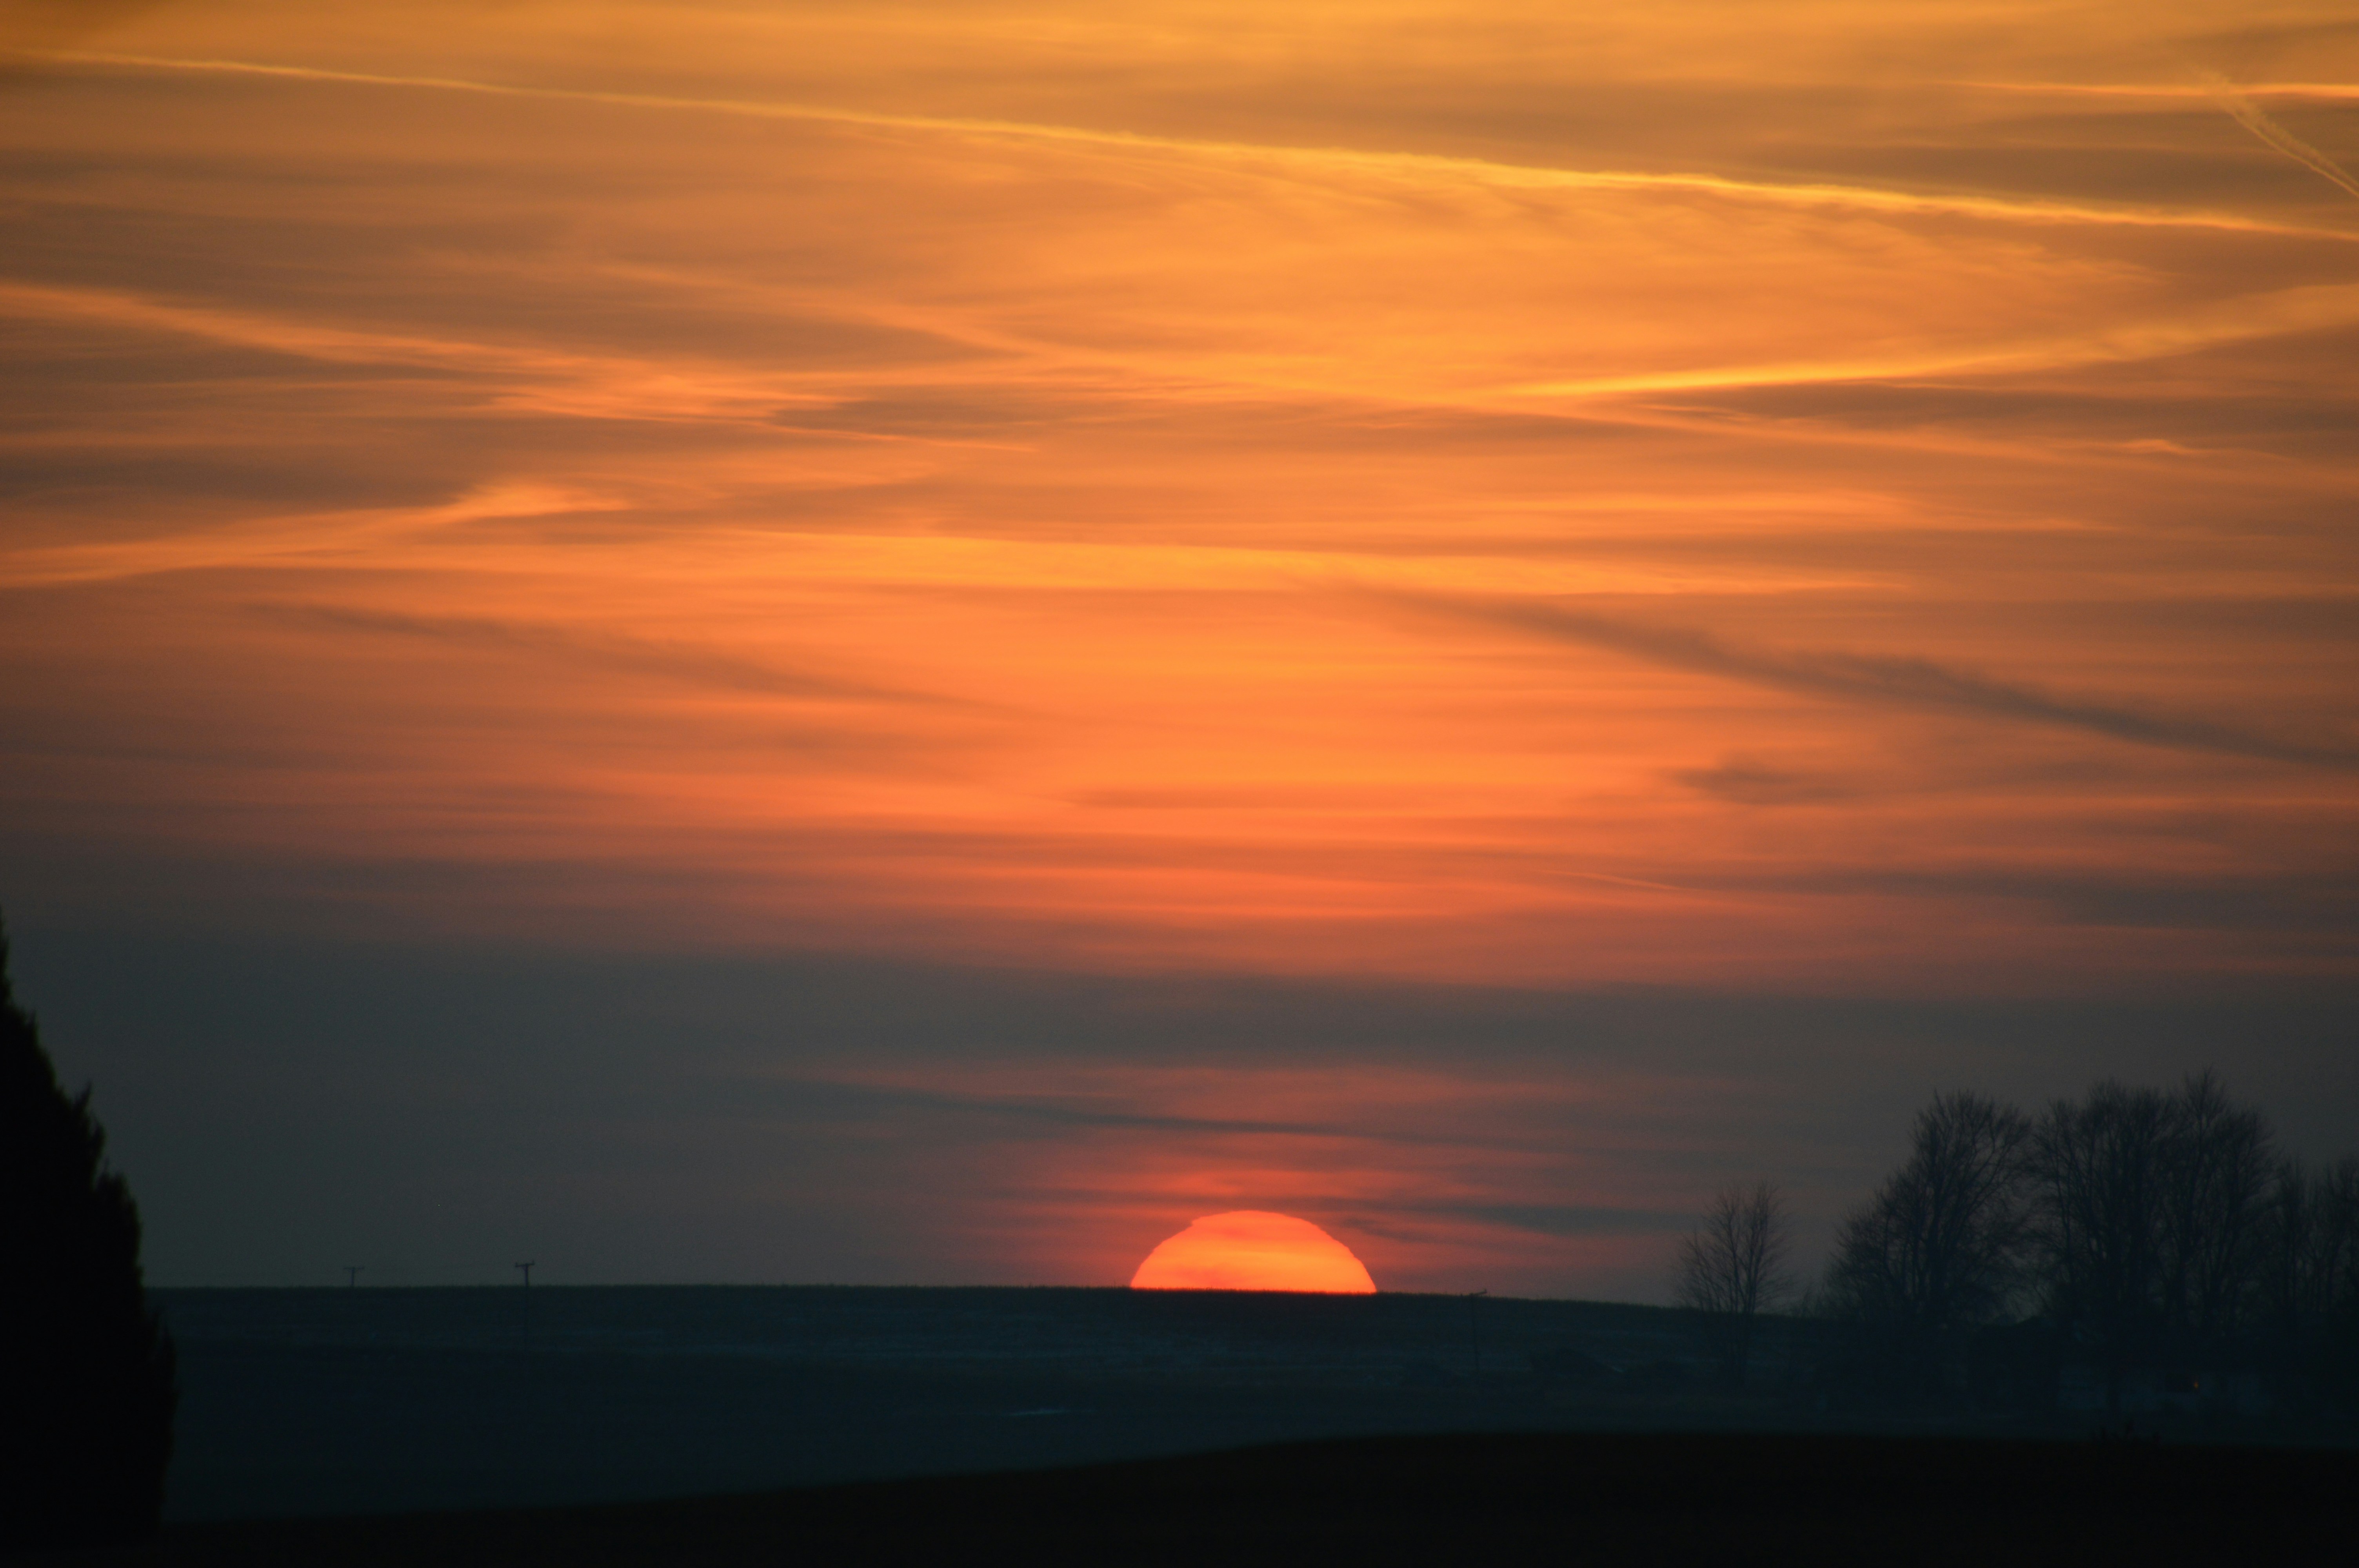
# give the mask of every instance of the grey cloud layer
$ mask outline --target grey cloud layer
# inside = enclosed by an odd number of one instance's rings
[[[847,1108],[873,1113],[937,1111],[1038,1125],[1044,1137],[1055,1130],[1325,1140],[1471,1150],[1495,1150],[1511,1144],[1494,1133],[1449,1134],[1332,1122],[1287,1121],[1176,1115],[1063,1101],[1039,1097],[969,1094],[835,1079],[803,1078],[781,1081],[777,1087],[783,1092],[839,1116]]]
[[[853,1074],[1014,1067],[1049,1082],[1060,1061],[1169,1067],[1231,1061],[1307,1069],[1437,1059],[1552,1091],[1524,1097],[1515,1146],[1488,1161],[1474,1144],[1488,1114],[1441,1105],[1430,1111],[1451,1190],[1348,1205],[1371,1230],[1472,1221],[1538,1237],[1639,1236],[1677,1231],[1680,1194],[1733,1174],[1778,1173],[1822,1219],[1865,1190],[1897,1151],[1910,1110],[1934,1087],[1973,1087],[2032,1104],[2111,1072],[2158,1083],[2209,1060],[2280,1118],[2294,1148],[2339,1148],[2359,1095],[2350,1052],[2351,995],[2278,990],[2219,1000],[1884,1003],[1668,991],[1551,995],[1489,989],[1023,974],[906,964],[565,955],[511,947],[203,939],[19,921],[16,972],[70,1081],[95,1080],[116,1156],[149,1210],[151,1271],[162,1282],[324,1282],[357,1246],[389,1277],[456,1281],[489,1276],[527,1238],[575,1278],[941,1280],[1006,1188],[1007,1151],[1020,1143],[1085,1185],[1123,1149],[1191,1150],[1210,1138],[1298,1138],[1321,1127],[1076,1104],[848,1082]],[[1545,1264],[1486,1282],[1522,1292],[1557,1284]],[[1675,1094],[1635,1105],[1613,1090],[1636,1076]],[[964,1187],[940,1187],[910,1172],[963,1174]]]

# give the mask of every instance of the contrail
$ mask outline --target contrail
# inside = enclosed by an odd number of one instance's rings
[[[2359,178],[2355,178],[2327,154],[2299,138],[2261,110],[2224,78],[2205,71],[2206,90],[2222,109],[2262,142],[2323,177],[2347,193],[2359,199]]]
[[[2232,214],[2017,200],[1969,194],[1912,191],[1824,183],[1785,183],[1707,174],[1568,169],[1433,154],[1233,142],[1026,122],[892,114],[773,101],[711,99],[489,82],[460,78],[412,77],[246,61],[57,51],[47,58],[76,63],[158,70],[245,75],[586,103],[621,107],[838,124],[1081,145],[1198,157],[1256,159],[1400,177],[1417,174],[1519,189],[1672,190],[1801,206],[1840,206],[1878,211],[1954,214],[2007,222],[2212,229],[2350,240],[2359,235],[2274,223]]]

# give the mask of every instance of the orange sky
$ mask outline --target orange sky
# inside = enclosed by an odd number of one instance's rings
[[[2005,999],[2351,977],[2358,845],[2359,27],[2338,4],[1400,4],[1337,5],[190,5],[32,7],[0,93],[9,503],[0,531],[1,797],[13,908],[100,924],[120,913],[639,950],[827,953],[1071,970]],[[215,909],[224,876],[278,891]]]

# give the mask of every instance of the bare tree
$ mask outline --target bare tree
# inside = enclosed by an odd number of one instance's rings
[[[2261,1275],[2264,1309],[2275,1328],[2292,1335],[2306,1332],[2359,1307],[2359,1158],[2346,1157],[2335,1164],[2316,1173],[2299,1159],[2283,1160],[2275,1168],[2264,1207]]]
[[[2165,1223],[2162,1181],[2175,1121],[2172,1102],[2156,1090],[2129,1088],[2110,1080],[2093,1087],[2082,1102],[2057,1101],[2039,1127],[2036,1157],[2040,1197],[2040,1236],[2050,1313],[2070,1329],[2096,1342],[2104,1360],[2109,1411],[2118,1414],[2127,1368],[2157,1328]]]
[[[2332,1277],[2332,1265],[2321,1268],[2327,1249],[2325,1183],[2299,1158],[2281,1160],[2273,1173],[2263,1212],[2264,1261],[2261,1272],[2262,1310],[2271,1330],[2284,1339],[2298,1336],[2320,1316],[2322,1305],[2321,1277]]]
[[[2313,1266],[2317,1277],[2318,1319],[2323,1348],[2317,1368],[2325,1385],[2346,1407],[2359,1403],[2359,1158],[2345,1156],[2328,1170],[2319,1184],[2319,1236]]]
[[[1929,1390],[1938,1385],[1961,1349],[1962,1333],[2001,1314],[2020,1287],[2029,1230],[2026,1187],[2033,1128],[2021,1112],[1972,1094],[1938,1094],[1915,1120],[1910,1157],[1843,1227],[1828,1274],[1827,1295],[1833,1311],[1862,1326],[1889,1373]]]
[[[2189,1076],[2171,1107],[2172,1118],[2163,1148],[2160,1250],[2161,1315],[2166,1331],[2214,1342],[2238,1330],[2258,1303],[2264,1240],[2263,1212],[2273,1172],[2270,1133],[2259,1112],[2234,1105],[2213,1071]]]
[[[2359,1317],[2359,1157],[2344,1156],[2324,1173],[2318,1185],[2318,1235],[2313,1268],[2317,1280],[2318,1314],[2322,1320],[2349,1322]]]
[[[1676,1295],[1680,1304],[1707,1314],[1706,1329],[1726,1383],[1739,1389],[1745,1384],[1760,1314],[1773,1310],[1791,1294],[1794,1282],[1785,1265],[1792,1249],[1791,1220],[1778,1187],[1768,1180],[1728,1184],[1718,1192],[1698,1227],[1683,1240]]]
[[[2359,1391],[2359,1158],[2347,1157],[2321,1171],[2295,1159],[2281,1161],[2274,1171],[2260,1219],[2259,1309],[2279,1379],[2302,1400],[2328,1391],[2347,1400]]]
[[[2261,1310],[2269,1329],[2281,1336],[2299,1332],[2307,1306],[2309,1268],[2316,1224],[2315,1181],[2305,1162],[2295,1156],[2281,1160],[2273,1172],[2263,1211],[2264,1260],[2261,1271]]]

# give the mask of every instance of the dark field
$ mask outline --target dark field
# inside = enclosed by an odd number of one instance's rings
[[[581,1505],[1136,1460],[1314,1440],[1416,1433],[1770,1433],[2086,1439],[2096,1417],[1877,1417],[1819,1410],[1804,1379],[1818,1325],[1773,1322],[1747,1396],[1714,1394],[1691,1374],[1700,1349],[1685,1315],[1663,1309],[1603,1303],[1389,1294],[1354,1298],[1086,1289],[560,1288],[160,1292],[181,1350],[183,1399],[167,1518],[185,1521]],[[2156,1429],[2175,1443],[2348,1442],[2351,1432],[2186,1419]]]
[[[2359,1467],[2347,1452],[1817,1435],[1622,1433],[1465,1435],[1358,1439],[1065,1470],[873,1483],[823,1489],[566,1509],[179,1525],[142,1549],[68,1559],[97,1564],[511,1564],[526,1568],[829,1563],[1394,1563],[1489,1560],[1607,1563],[2349,1563]]]

